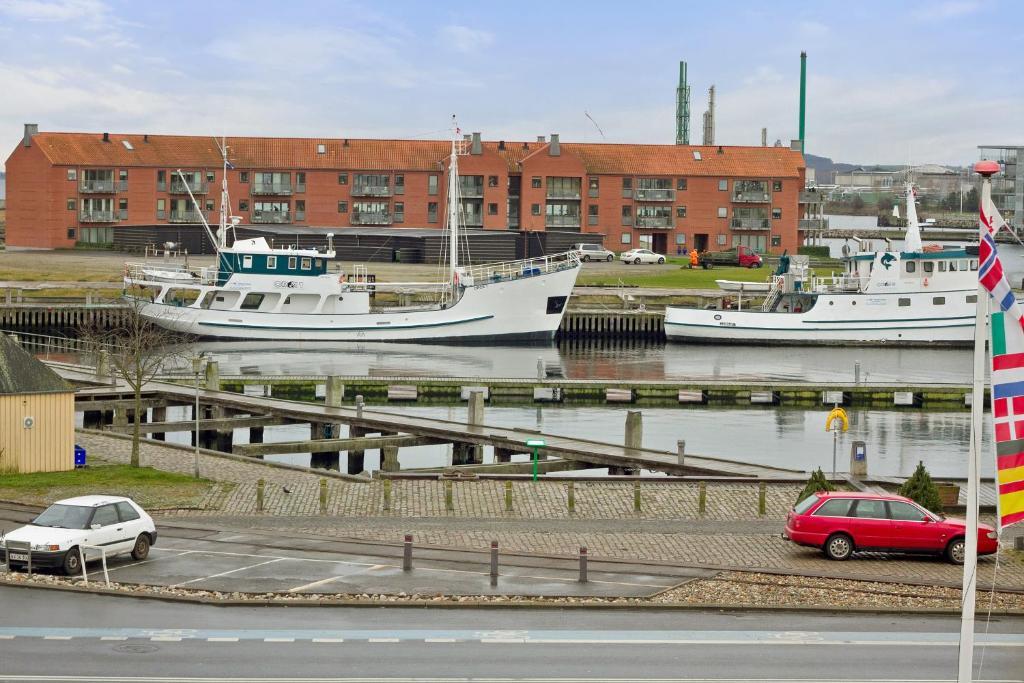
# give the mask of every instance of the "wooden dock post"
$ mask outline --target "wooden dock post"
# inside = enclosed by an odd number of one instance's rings
[[[444,480],[444,491],[445,507],[446,511],[450,512],[454,511],[453,496],[453,482],[450,480]]]
[[[167,418],[167,408],[164,406],[156,406],[152,408],[152,422],[158,423],[159,422],[166,422]],[[150,434],[154,440],[164,441],[166,437],[165,433],[160,432]]]
[[[385,446],[380,449],[381,455],[380,470],[386,472],[397,472],[401,470],[399,459],[399,447],[395,446]]]
[[[625,426],[625,430],[624,445],[628,448],[638,449],[642,448],[642,415],[641,411],[627,411]],[[625,475],[638,473],[638,469],[625,466],[609,466],[609,475]]]
[[[385,478],[382,483],[383,493],[383,507],[384,511],[390,511],[392,504],[392,487],[393,481],[389,478]]]
[[[264,512],[265,481],[261,477],[256,484],[256,508],[257,512]]]
[[[639,479],[633,482],[633,494],[634,512],[639,513],[642,511],[641,488]]]
[[[513,512],[513,486],[511,481],[506,481],[504,484],[504,506],[506,512]]]
[[[321,514],[327,514],[328,492],[328,486],[326,478],[320,478],[319,483],[319,509]]]
[[[702,518],[706,512],[707,492],[706,483],[702,481],[699,483],[698,496],[698,513]]]
[[[221,388],[219,372],[219,366],[218,361],[207,361],[205,373],[205,389],[219,392]]]
[[[365,468],[365,451],[361,449],[357,450],[350,450],[347,454],[347,468],[348,474],[356,475],[361,473]],[[366,429],[355,425],[349,426],[349,438],[360,438],[366,436],[368,432]]]
[[[344,386],[338,376],[328,376],[325,387],[325,405],[329,407],[341,407],[344,394]],[[340,468],[340,451],[326,451],[311,454],[311,467],[336,470]],[[332,439],[340,437],[340,425],[336,423],[311,423],[311,439]]]
[[[685,450],[686,444],[685,440],[677,440],[677,462],[679,467],[682,468],[685,466]]]
[[[482,391],[470,391],[467,412],[467,423],[471,426],[480,425],[484,424],[484,395]],[[469,450],[468,454],[470,462],[474,464],[482,464],[483,460],[483,446],[474,444],[469,446]]]

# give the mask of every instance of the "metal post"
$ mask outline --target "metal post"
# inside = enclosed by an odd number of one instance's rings
[[[319,508],[321,514],[327,514],[328,492],[328,486],[326,478],[321,478],[319,482]]]
[[[453,482],[447,479],[444,484],[445,509],[450,512],[454,511],[453,498]]]
[[[838,431],[837,429],[833,428],[833,447],[832,470],[832,479],[836,479],[837,461],[837,453]]]
[[[766,482],[763,481],[759,483],[758,504],[758,513],[759,517],[764,517],[766,513]]]
[[[490,585],[495,588],[498,584],[498,541],[491,541],[490,546]]]
[[[532,452],[532,481],[538,481],[539,457],[539,447],[533,447]]]
[[[855,385],[859,385],[861,381],[861,363],[859,360],[855,360],[854,367],[854,377]]]
[[[199,464],[200,454],[200,416],[199,393],[199,381],[202,365],[202,360],[201,356],[194,356],[192,360],[195,381],[194,386],[195,392],[194,415],[195,428],[194,441],[194,478],[200,478],[200,468]]]
[[[633,496],[634,512],[640,513],[642,505],[641,504],[641,494],[640,481],[636,479],[633,484]]]
[[[392,480],[389,478],[383,480],[383,509],[390,512],[392,503]]]
[[[504,503],[506,512],[513,512],[513,500],[512,481],[506,481],[504,485]]]
[[[78,548],[82,573],[82,578],[84,583],[88,586],[88,581],[86,567],[86,563],[85,559],[84,550],[81,545]]]
[[[257,512],[263,512],[264,508],[264,501],[265,481],[261,477],[256,484],[256,504]]]
[[[684,467],[685,455],[685,448],[686,444],[685,440],[677,440],[677,463],[680,468]]]
[[[706,510],[707,494],[706,483],[702,481],[703,482],[699,482],[698,497],[698,513],[702,518],[705,514]]]
[[[579,547],[579,577],[578,581],[581,583],[588,583],[588,551],[586,547]]]
[[[412,571],[413,536],[410,533],[404,536],[403,551],[403,571]]]
[[[575,509],[575,493],[574,482],[570,481],[567,485],[567,503],[568,511],[570,515],[574,513]]]

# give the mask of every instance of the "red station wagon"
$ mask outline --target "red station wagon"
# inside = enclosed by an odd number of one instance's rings
[[[964,560],[964,539],[966,522],[930,512],[903,496],[852,492],[818,492],[800,502],[788,513],[783,537],[803,546],[821,548],[827,557],[834,560],[846,560],[856,551],[865,550],[936,554],[944,555],[950,562],[962,564]],[[978,534],[978,555],[997,553],[998,545],[993,527],[981,523]]]

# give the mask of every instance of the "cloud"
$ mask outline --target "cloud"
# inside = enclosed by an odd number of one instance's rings
[[[108,14],[109,8],[105,3],[95,0],[4,0],[0,5],[0,12],[15,18],[29,21],[46,22],[63,22],[82,19],[93,20],[97,15]]]
[[[947,0],[943,2],[929,2],[914,12],[915,19],[928,20],[940,21],[975,13],[982,8],[981,0]]]
[[[823,23],[811,20],[804,20],[799,22],[797,28],[800,35],[807,38],[821,38],[827,36],[830,32],[830,27]]]
[[[453,50],[466,54],[475,53],[491,45],[495,37],[489,32],[460,25],[448,25],[441,28],[438,34],[438,41]]]

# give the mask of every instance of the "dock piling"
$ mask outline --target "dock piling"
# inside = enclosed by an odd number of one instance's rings
[[[402,569],[407,572],[412,570],[413,537],[411,534],[405,534],[403,545],[403,564]]]
[[[382,486],[383,490],[383,507],[384,511],[390,511],[392,506],[392,487],[393,481],[389,478],[383,480]]]
[[[575,510],[575,489],[574,482],[571,481],[567,483],[567,508],[570,515],[574,514]]]
[[[639,513],[642,511],[641,488],[639,479],[633,482],[633,502],[634,512]]]
[[[444,481],[444,488],[445,510],[449,512],[454,512],[453,495],[453,483],[450,479],[449,480]]]
[[[685,464],[685,448],[686,444],[685,440],[677,440],[677,460],[679,468],[683,468]]]

